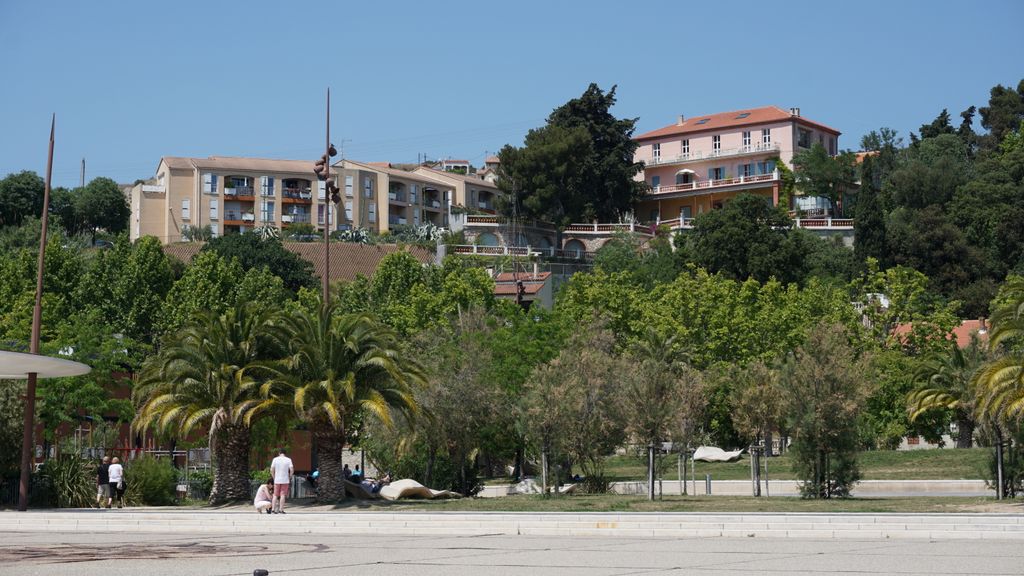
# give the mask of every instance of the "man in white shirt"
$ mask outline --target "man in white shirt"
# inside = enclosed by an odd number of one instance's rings
[[[292,478],[294,471],[292,460],[286,456],[285,450],[283,447],[278,450],[279,455],[272,460],[271,467],[274,483],[274,491],[272,505],[272,513],[285,514],[284,508],[286,497],[290,487]]]

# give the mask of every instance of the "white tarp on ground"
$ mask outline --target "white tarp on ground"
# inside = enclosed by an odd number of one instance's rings
[[[390,483],[382,488],[379,492],[380,497],[390,501],[406,498],[423,498],[427,499],[442,498],[461,498],[460,494],[446,490],[434,490],[426,487],[414,480],[410,479],[402,479]]]
[[[713,462],[731,462],[739,459],[744,451],[743,449],[727,452],[717,447],[707,446],[700,446],[695,451],[693,457],[694,461]]]

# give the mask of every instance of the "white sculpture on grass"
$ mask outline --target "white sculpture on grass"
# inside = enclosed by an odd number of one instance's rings
[[[744,451],[743,449],[727,452],[718,447],[708,446],[701,446],[696,449],[693,456],[693,460],[705,462],[732,462],[738,460]]]

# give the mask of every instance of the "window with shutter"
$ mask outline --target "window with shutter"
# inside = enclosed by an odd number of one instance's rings
[[[190,200],[185,198],[182,202],[181,209],[182,215],[182,219],[186,220],[190,220]]]

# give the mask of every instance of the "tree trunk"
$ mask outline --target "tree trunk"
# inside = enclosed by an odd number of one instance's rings
[[[342,458],[345,441],[345,436],[344,432],[336,430],[326,422],[315,427],[313,431],[320,474],[317,483],[317,501],[322,502],[334,502],[344,499],[345,495],[344,476]]]
[[[249,472],[250,440],[250,430],[243,426],[224,426],[214,437],[214,475],[210,498],[212,505],[229,501],[249,500],[252,496],[251,482]]]
[[[957,420],[958,430],[958,434],[956,442],[956,448],[971,448],[973,444],[973,434],[975,427],[974,421],[966,414],[958,414]]]

